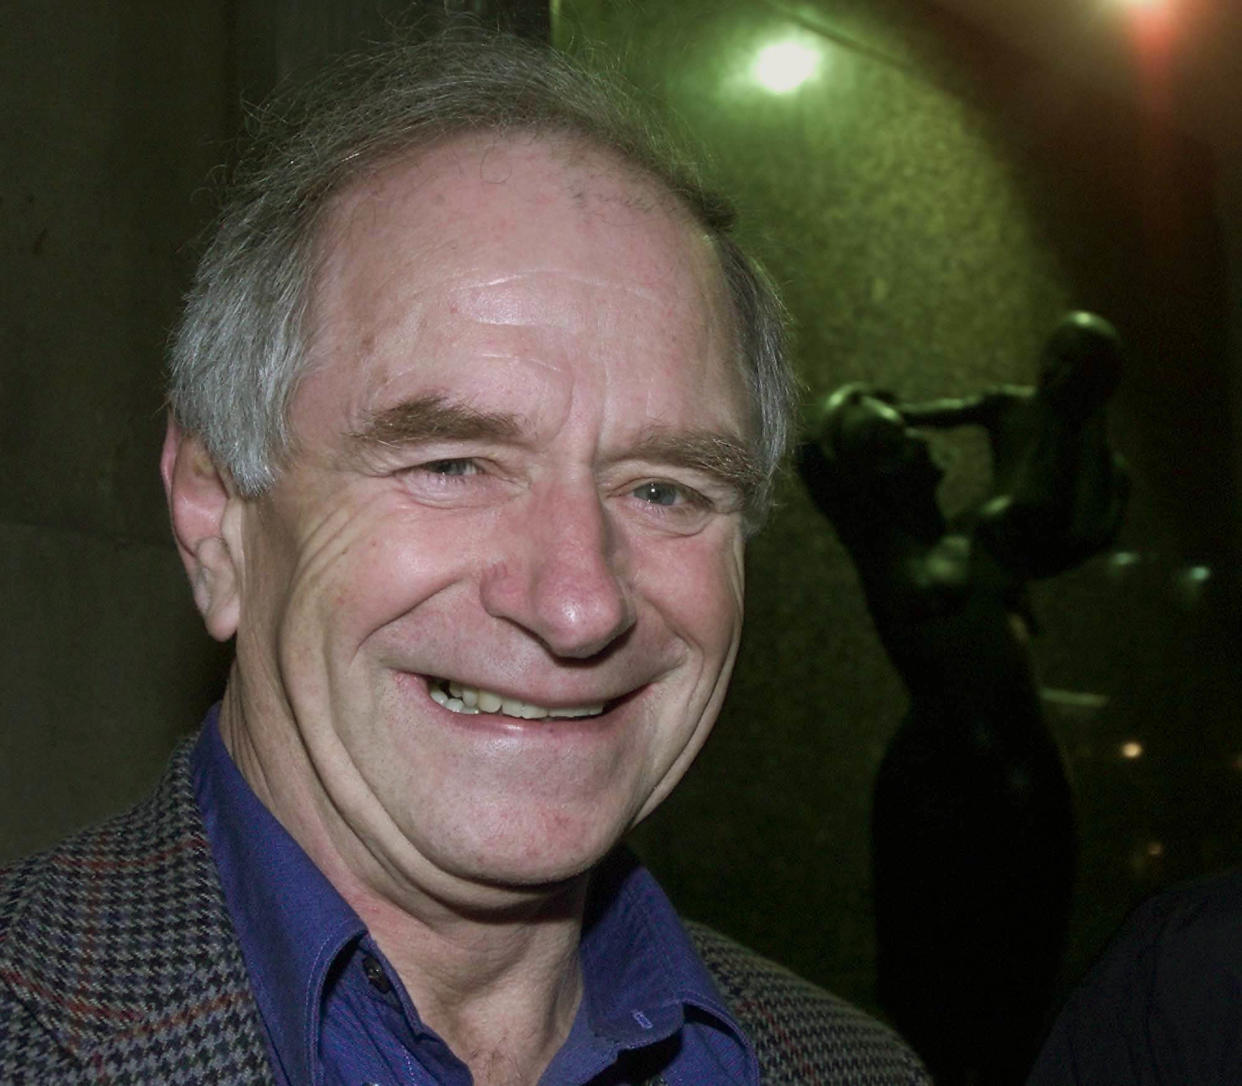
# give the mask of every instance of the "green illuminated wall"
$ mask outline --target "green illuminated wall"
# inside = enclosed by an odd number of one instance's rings
[[[1066,977],[1076,976],[1132,902],[1168,880],[1220,865],[1238,854],[1236,683],[1229,657],[1230,538],[1222,260],[1210,207],[1211,168],[1203,150],[1078,87],[1056,83],[1044,71],[921,4],[868,0],[811,3],[561,0],[554,29],[557,43],[578,53],[610,55],[656,102],[673,110],[709,152],[713,177],[742,208],[742,233],[780,280],[796,319],[799,368],[812,394],[858,379],[916,398],[974,391],[996,382],[1029,382],[1040,340],[1066,307],[1096,308],[1118,324],[1132,345],[1132,365],[1115,405],[1114,436],[1133,466],[1136,496],[1117,560],[1103,557],[1039,590],[1035,604],[1044,629],[1036,647],[1051,723],[1067,750],[1080,802],[1085,855]],[[750,550],[747,635],[729,703],[710,745],[686,784],[634,839],[682,906],[857,1001],[873,1005],[873,945],[867,837],[871,779],[905,704],[898,680],[879,650],[845,554],[794,486],[787,484],[776,520]],[[755,80],[755,63],[765,46],[792,42],[819,57],[815,74],[797,89],[776,95]],[[967,436],[940,449],[952,472],[944,494],[950,506],[967,502],[983,483],[983,447]],[[1127,740],[1143,745],[1136,760],[1119,754]],[[1205,582],[1186,570],[1199,565],[1213,571]]]

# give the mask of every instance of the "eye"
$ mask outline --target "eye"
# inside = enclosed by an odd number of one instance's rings
[[[692,535],[704,528],[716,514],[723,512],[715,496],[688,485],[663,479],[648,479],[639,483],[628,485],[623,492],[630,503],[629,507],[639,518],[639,522],[657,530],[678,535]]]
[[[478,474],[480,469],[477,463],[471,459],[461,458],[455,458],[432,461],[418,466],[417,470],[428,474],[446,476],[464,476]]]
[[[660,481],[648,481],[635,488],[632,494],[641,501],[660,506],[674,506],[689,499],[689,495],[683,488],[671,483]]]
[[[418,500],[432,503],[475,504],[495,495],[496,477],[489,462],[473,457],[446,457],[413,462],[399,468],[393,473],[407,492]]]

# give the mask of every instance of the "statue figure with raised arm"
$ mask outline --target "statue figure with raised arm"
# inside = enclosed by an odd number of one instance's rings
[[[1111,544],[1121,523],[1129,487],[1124,466],[1109,444],[1104,409],[1122,371],[1120,341],[1109,323],[1089,313],[1072,313],[1058,325],[1044,348],[1036,387],[1003,386],[969,398],[902,404],[890,393],[851,383],[823,401],[816,434],[799,448],[798,471],[818,509],[829,519],[855,563],[878,634],[909,692],[910,710],[880,766],[872,810],[880,1001],[919,1051],[940,1086],[1019,1083],[1041,1040],[1065,937],[1074,873],[1076,846],[1072,799],[1060,753],[1045,724],[1028,644],[1032,623],[1026,584],[1070,569]],[[943,475],[921,430],[968,426],[984,427],[990,444],[992,486],[984,502],[949,520],[936,499]]]

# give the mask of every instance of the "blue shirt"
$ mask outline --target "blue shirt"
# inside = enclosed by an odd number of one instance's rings
[[[191,760],[196,795],[266,1033],[272,1067],[281,1086],[398,1086],[470,1086],[472,1076],[443,1040],[423,1023],[400,981],[360,919],[248,786],[219,737],[217,708],[210,711]],[[540,1086],[628,1086],[660,1073],[670,1085],[759,1086],[755,1055],[698,957],[665,894],[629,853],[618,849],[593,876],[580,946],[583,997],[568,1038],[540,1080]]]

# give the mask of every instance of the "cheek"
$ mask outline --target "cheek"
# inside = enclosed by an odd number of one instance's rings
[[[247,508],[244,530],[244,563],[241,591],[241,611],[237,636],[239,653],[243,655],[257,647],[259,652],[270,653],[279,642],[280,627],[295,595],[300,557],[296,526],[284,518],[279,510],[261,501]]]
[[[648,554],[640,566],[644,571],[641,577],[644,595],[687,642],[713,657],[729,652],[739,636],[742,616],[744,579],[740,533],[725,540],[703,536],[670,541],[668,545]]]
[[[285,637],[305,644],[308,634],[329,640],[328,653],[351,657],[355,648],[371,634],[404,616],[428,599],[466,576],[472,559],[453,534],[426,524],[426,513],[402,507],[398,501],[381,497],[371,503],[333,512],[304,542],[294,574],[289,612],[285,624]]]

